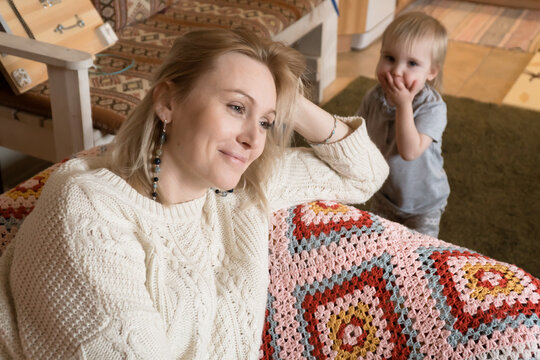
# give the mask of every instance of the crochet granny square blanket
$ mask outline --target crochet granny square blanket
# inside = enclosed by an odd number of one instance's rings
[[[516,266],[498,261],[475,252],[413,231],[368,212],[334,202],[320,201],[280,210],[273,214],[270,236],[270,278],[261,359],[540,359],[540,280]]]
[[[336,202],[316,201],[273,212],[269,241],[270,279],[260,359],[540,359],[540,280],[515,265],[500,262],[478,253],[416,232],[368,212]],[[58,163],[0,196],[0,254],[15,235],[24,218],[31,212],[45,182]],[[104,148],[95,148],[78,156],[103,152]]]

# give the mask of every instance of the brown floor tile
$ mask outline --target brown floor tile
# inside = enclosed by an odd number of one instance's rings
[[[471,75],[464,84],[458,95],[462,97],[467,97],[486,102],[501,104],[505,96],[516,81],[534,54],[529,53],[492,48],[489,54],[483,60],[476,72]]]
[[[339,57],[339,53],[351,51],[351,35],[338,35],[338,43],[337,47],[338,55]]]
[[[376,65],[379,57],[381,43],[379,39],[366,48],[360,51],[350,50],[350,36],[340,36],[338,40],[338,46],[337,65],[337,71],[336,80],[325,89],[322,104],[328,101],[346,87],[348,84],[359,76],[374,78]]]
[[[359,51],[357,50],[352,50],[338,54],[338,65],[337,76],[340,77],[354,76],[356,77],[361,75],[373,78],[374,76],[376,66],[379,56],[380,48],[381,44],[379,40],[364,49]]]
[[[526,67],[512,87],[506,95],[503,101],[504,104],[521,107],[538,111],[540,111],[540,83],[535,76],[540,75],[540,52],[537,52],[532,58]]]
[[[443,82],[443,93],[458,96],[463,86],[466,82],[478,69],[486,57],[490,52],[491,48],[471,44],[463,42],[449,41],[444,69]]]

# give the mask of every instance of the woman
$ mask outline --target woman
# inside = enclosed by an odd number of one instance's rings
[[[37,205],[0,261],[1,352],[12,358],[256,359],[259,353],[268,284],[268,212],[309,200],[330,199],[353,203],[365,202],[382,184],[389,171],[384,159],[368,138],[362,118],[335,118],[301,96],[302,59],[299,53],[280,44],[258,38],[246,31],[202,30],[180,37],[156,75],[152,89],[120,130],[107,157],[70,160],[50,177]],[[285,149],[293,129],[315,145],[310,149]]]

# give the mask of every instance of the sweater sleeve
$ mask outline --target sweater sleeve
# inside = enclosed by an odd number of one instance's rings
[[[25,221],[16,238],[10,280],[20,339],[26,357],[31,359],[52,358],[110,358],[169,359],[164,321],[154,307],[145,285],[146,278],[145,253],[132,228],[118,216],[100,213],[81,187],[53,175],[49,180],[35,209]]]
[[[268,182],[268,197],[272,210],[286,207],[300,203],[317,200],[333,200],[348,203],[362,203],[369,199],[382,185],[388,174],[389,168],[381,153],[369,138],[363,118],[359,117],[338,118],[345,122],[355,130],[349,136],[335,143],[315,145],[310,148],[292,148],[287,151],[278,169]]]

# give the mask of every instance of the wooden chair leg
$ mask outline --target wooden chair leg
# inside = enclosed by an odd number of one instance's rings
[[[90,101],[89,82],[88,73],[87,69],[77,70],[71,70],[49,65],[48,64],[49,83],[55,147],[55,161],[59,161],[80,151],[91,148],[94,144]]]

